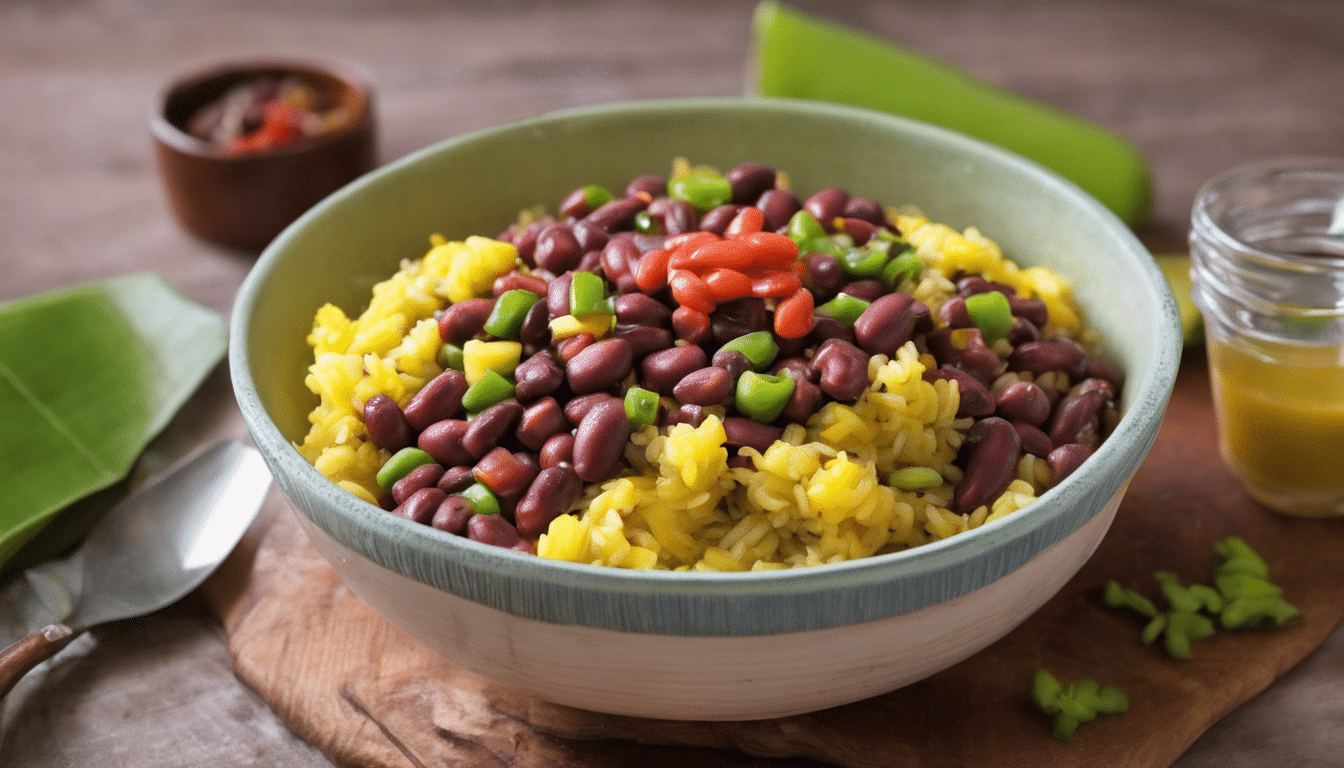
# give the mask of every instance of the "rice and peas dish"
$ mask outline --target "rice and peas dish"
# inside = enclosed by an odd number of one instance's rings
[[[1067,279],[1043,267],[1020,268],[974,228],[963,232],[835,187],[799,196],[782,172],[750,161],[725,172],[677,160],[668,176],[639,175],[617,194],[592,184],[573,190],[554,211],[528,210],[496,237],[430,238],[430,250],[375,287],[368,307],[355,319],[330,304],[318,310],[309,340],[315,359],[305,383],[320,398],[299,452],[337,486],[410,520],[477,540],[557,559],[619,567],[729,571],[810,566],[892,552],[956,535],[1021,509],[1081,464],[1116,424],[1120,376],[1100,354],[1073,301]]]

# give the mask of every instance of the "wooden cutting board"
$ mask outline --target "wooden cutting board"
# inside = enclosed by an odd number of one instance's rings
[[[1320,645],[1344,617],[1344,521],[1297,520],[1266,512],[1247,497],[1218,460],[1205,359],[1188,354],[1155,446],[1131,485],[1113,527],[1092,559],[1056,597],[1004,639],[953,668],[901,690],[832,710],[769,721],[734,723],[669,722],[594,714],[550,704],[464,671],[407,637],[352,594],[308,543],[281,497],[273,496],[266,511],[270,525],[258,527],[207,586],[205,594],[225,625],[237,674],[263,697],[289,727],[339,766],[509,765],[514,766],[749,766],[789,768],[828,763],[844,766],[1108,766],[1112,768],[1167,767],[1210,725],[1263,689]],[[1155,596],[1152,572],[1173,569],[1185,583],[1209,581],[1211,544],[1229,533],[1243,537],[1264,555],[1286,596],[1302,610],[1302,617],[1284,629],[1221,633],[1196,644],[1192,661],[1176,661],[1138,640],[1142,619],[1101,603],[1101,586],[1111,578]],[[1042,665],[1066,681],[1088,677],[1122,688],[1129,696],[1130,712],[1085,725],[1067,745],[1051,739],[1049,722],[1027,698],[1032,674]]]

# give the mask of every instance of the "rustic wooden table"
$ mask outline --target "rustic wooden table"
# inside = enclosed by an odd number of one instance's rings
[[[350,62],[367,70],[379,91],[381,154],[386,161],[457,133],[557,108],[636,98],[741,93],[747,66],[751,0],[670,2],[447,3],[424,0],[306,3],[117,0],[10,1],[0,9],[0,300],[130,271],[158,270],[189,297],[225,314],[254,257],[193,240],[165,210],[145,123],[155,91],[171,73],[205,62],[248,54],[308,55]],[[796,3],[804,9],[869,30],[994,82],[1097,121],[1134,140],[1148,158],[1155,180],[1155,215],[1139,232],[1153,251],[1183,250],[1189,206],[1201,181],[1235,163],[1279,154],[1344,154],[1344,5],[1336,2],[1076,2],[939,2]],[[160,613],[95,631],[23,681],[0,710],[0,762],[7,766],[328,766],[326,759],[286,731],[260,699],[233,678],[222,632],[194,597]],[[1319,652],[1207,733],[1176,764],[1180,766],[1338,765],[1344,750],[1344,630],[1338,630]],[[246,435],[221,366],[163,436],[159,445],[184,451],[215,439]]]

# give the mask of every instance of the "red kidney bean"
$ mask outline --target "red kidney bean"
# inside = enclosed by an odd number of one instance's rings
[[[435,377],[413,396],[404,409],[405,420],[414,430],[421,431],[436,422],[457,417],[462,411],[462,398],[469,387],[464,374],[459,371],[450,369]]]
[[[363,410],[363,419],[370,438],[375,444],[393,453],[412,444],[414,437],[412,430],[401,408],[391,398],[384,394],[378,394],[366,400]]]
[[[704,367],[708,364],[708,358],[704,350],[698,346],[697,345],[676,346],[647,355],[642,362],[640,368],[640,379],[644,387],[663,395],[671,396],[675,385],[689,373]]]
[[[515,435],[521,444],[533,450],[539,450],[551,436],[568,428],[563,411],[556,399],[548,396],[538,400],[526,408],[515,431]]]
[[[849,198],[848,192],[840,188],[833,187],[820,190],[813,194],[804,202],[802,207],[814,216],[827,231],[835,231],[834,220],[842,215]]]
[[[706,406],[719,404],[728,398],[734,390],[735,380],[723,367],[708,366],[685,375],[673,388],[673,396],[679,403]]]
[[[931,311],[925,303],[914,299],[911,309],[915,321],[914,328],[914,333],[926,333],[934,328],[934,324]]]
[[[871,303],[884,296],[889,295],[889,291],[884,284],[876,280],[858,280],[849,283],[842,289],[844,293]],[[906,295],[904,294],[892,294],[896,295]]]
[[[872,198],[864,197],[851,197],[845,204],[841,215],[847,218],[853,218],[863,220],[879,227],[886,226],[886,217],[882,205]]]
[[[543,348],[549,345],[551,338],[548,313],[546,302],[538,301],[529,308],[519,329],[519,340],[522,344],[535,348]]]
[[[444,473],[444,468],[435,462],[417,467],[392,486],[391,495],[395,503],[400,504],[416,492],[424,488],[436,486]]]
[[[1045,430],[1054,445],[1059,446],[1068,443],[1095,444],[1098,438],[1099,414],[1107,399],[1103,392],[1095,389],[1064,396],[1055,407]]]
[[[1084,368],[1084,375],[1089,378],[1101,379],[1109,383],[1112,388],[1112,400],[1122,389],[1124,379],[1123,375],[1110,359],[1099,353],[1087,353]]]
[[[790,422],[804,424],[820,407],[823,396],[822,390],[815,384],[805,378],[805,374],[800,376],[791,372],[787,372],[794,380],[795,384],[794,389],[782,413],[783,417]]]
[[[636,214],[646,207],[646,201],[636,196],[631,196],[626,198],[614,199],[604,204],[586,216],[583,220],[608,232],[612,232],[630,229],[633,225]]]
[[[652,197],[666,194],[668,183],[664,177],[654,174],[643,174],[631,179],[623,189],[623,194],[628,197],[632,197],[642,192]]]
[[[595,337],[592,333],[584,331],[560,341],[555,346],[555,350],[559,357],[561,362],[567,365],[579,352],[595,342]]]
[[[439,506],[435,511],[430,523],[436,529],[457,535],[461,535],[466,529],[469,520],[474,514],[474,507],[470,501],[461,496],[449,495]]]
[[[644,325],[623,326],[619,325],[613,331],[613,337],[623,340],[629,344],[634,359],[638,360],[653,352],[671,347],[675,340],[671,331],[664,328]],[[625,294],[629,295],[642,295],[640,294]]]
[[[678,202],[665,194],[652,195],[652,199],[645,210],[649,218],[655,223],[662,227],[665,218],[673,203]]]
[[[840,292],[846,277],[839,260],[830,254],[810,253],[805,256],[809,274],[814,290],[819,296],[831,297]]]
[[[529,291],[538,295],[546,295],[547,285],[545,281],[530,274],[524,274],[518,271],[514,270],[497,277],[492,284],[492,295],[497,298],[506,291],[518,289]]]
[[[587,202],[586,185],[575,189],[563,198],[558,208],[559,213],[563,216],[576,219],[580,219],[592,211]]]
[[[814,345],[823,343],[827,340],[832,338],[841,339],[850,343],[854,342],[854,332],[851,327],[833,318],[816,315],[813,328],[806,338],[809,343]]]
[[[477,481],[487,486],[500,498],[516,498],[525,492],[537,474],[538,468],[535,464],[521,460],[513,453],[503,447],[495,447],[485,454],[474,467],[473,474]]]
[[[567,381],[575,394],[585,394],[610,388],[622,381],[631,371],[634,360],[633,352],[629,343],[621,338],[608,338],[588,345],[569,360],[567,366]]]
[[[926,345],[929,351],[940,364],[948,364],[967,372],[984,382],[990,381],[994,376],[1000,361],[997,353],[985,344],[982,333],[977,328],[959,329],[940,327],[925,334]],[[959,347],[953,340],[954,332],[962,337],[964,345]]]
[[[734,469],[740,468],[749,469],[754,469],[754,462],[751,457],[738,454],[728,456],[727,467]]]
[[[563,405],[563,413],[570,424],[577,426],[587,414],[597,403],[609,400],[618,400],[607,392],[597,392],[572,398]]]
[[[763,452],[783,435],[783,428],[761,423],[749,418],[730,416],[723,419],[723,425],[726,436],[726,444],[731,447],[750,447],[756,450]]]
[[[657,327],[666,327],[671,318],[672,310],[662,303],[643,293],[628,293],[617,296],[613,301],[613,310],[618,322],[629,325],[639,325]]]
[[[460,345],[481,332],[494,307],[494,299],[473,298],[458,302],[446,308],[439,318],[439,332],[441,340],[447,343]]]
[[[940,324],[953,328],[960,328],[973,327],[974,323],[968,312],[965,299],[959,296],[952,296],[939,305],[938,318]]]
[[[1012,315],[1027,320],[1037,327],[1043,327],[1048,319],[1048,310],[1045,304],[1041,299],[1016,296],[1008,296],[1008,302]]]
[[[877,225],[859,218],[842,217],[842,223],[838,230],[851,237],[856,245],[861,246],[867,243],[878,230]]]
[[[538,453],[539,466],[544,470],[565,463],[570,463],[572,459],[574,437],[572,433],[564,432],[552,436],[547,440]]]
[[[1008,421],[997,417],[989,417],[978,422],[969,430],[964,444],[968,451],[965,474],[954,492],[954,509],[959,514],[967,514],[979,507],[993,502],[1007,487],[1016,475],[1016,469],[1021,447],[1018,433]]]
[[[768,231],[777,231],[788,225],[791,218],[803,206],[796,195],[790,191],[777,188],[765,191],[757,200],[754,206],[761,210],[764,215],[763,230]]]
[[[745,372],[754,368],[749,358],[744,354],[735,350],[719,350],[713,356],[711,365],[721,368],[727,371],[734,383]]]
[[[467,537],[471,540],[508,549],[527,550],[526,543],[522,538],[513,524],[501,515],[487,514],[476,514],[471,516],[467,522]]]
[[[762,299],[754,297],[745,297],[721,303],[710,315],[710,330],[715,341],[720,344],[753,332],[769,329],[772,323],[772,318]]]
[[[663,227],[666,235],[672,236],[697,230],[697,217],[694,207],[683,201],[673,201],[669,206],[663,218]]]
[[[393,510],[394,514],[417,523],[426,525],[430,523],[438,506],[446,499],[447,494],[435,487],[425,487],[412,494],[402,502]]]
[[[530,266],[535,266],[534,256],[535,248],[538,235],[545,227],[555,222],[552,217],[547,216],[533,222],[521,231],[515,234],[511,241],[517,249],[521,259]]]
[[[1084,379],[1070,388],[1067,394],[1079,394],[1090,391],[1099,391],[1104,397],[1107,404],[1115,399],[1116,389],[1109,381],[1099,378],[1090,377]]]
[[[464,490],[475,482],[472,467],[466,464],[447,468],[435,486],[449,494],[453,494]]]
[[[549,350],[541,350],[521,362],[514,371],[515,381],[515,397],[522,402],[527,402],[554,392],[564,381],[564,373]]]
[[[945,366],[933,371],[926,372],[925,376],[931,379],[944,379],[958,383],[959,404],[956,416],[978,418],[988,416],[995,412],[995,400],[987,387],[973,376],[955,367]]]
[[[631,240],[635,245],[641,256],[655,250],[662,250],[667,242],[668,235],[635,232],[631,234]],[[631,267],[633,272],[634,266]]]
[[[800,356],[812,345],[808,338],[811,332],[809,329],[808,333],[798,338],[786,338],[779,335],[778,333],[772,332],[772,337],[779,350],[778,355],[784,357],[793,357]],[[815,316],[812,316],[812,320],[815,321]]]
[[[732,203],[744,205],[758,200],[763,193],[774,188],[776,183],[776,170],[770,167],[756,162],[744,162],[729,170],[726,175],[732,191]]]
[[[684,423],[698,428],[703,422],[706,416],[703,406],[684,404],[673,410],[660,411],[659,427],[670,427],[674,425]]]
[[[1093,448],[1079,443],[1069,443],[1060,446],[1051,451],[1046,458],[1047,464],[1051,470],[1051,485],[1057,485],[1076,470],[1093,452]]]
[[[672,321],[673,330],[677,337],[686,341],[691,344],[696,345],[710,342],[713,339],[709,315],[686,307],[679,307],[673,312]]]
[[[831,339],[824,342],[817,350],[812,359],[813,379],[817,380],[823,392],[839,401],[854,402],[867,388],[869,383],[867,374],[869,355],[854,345],[840,339]]]
[[[462,438],[462,447],[466,449],[474,461],[479,459],[498,444],[503,437],[511,432],[522,416],[524,408],[520,403],[513,401],[505,401],[485,409],[468,422],[468,427]],[[470,462],[452,462],[453,464]]]
[[[574,271],[560,274],[548,284],[545,300],[549,319],[554,319],[561,316],[570,314],[571,305],[570,300],[570,294]]]
[[[593,404],[577,426],[573,451],[573,467],[578,476],[586,482],[597,482],[609,476],[617,467],[630,434],[630,429],[623,402],[613,397]]]
[[[1010,346],[1015,347],[1025,343],[1037,341],[1041,338],[1039,329],[1032,323],[1024,318],[1014,316],[1012,329],[1006,338]]]
[[[538,235],[534,256],[535,263],[540,267],[548,270],[557,275],[576,267],[584,253],[570,226],[557,223],[549,226]]]
[[[963,298],[995,290],[991,283],[980,276],[976,275],[970,275],[958,279],[955,283],[958,296]]]
[[[602,261],[604,272],[608,280],[616,284],[618,291],[622,293],[633,293],[639,290],[635,277],[635,269],[642,255],[632,237],[618,237],[611,239],[602,251]]]
[[[609,242],[609,235],[604,229],[588,221],[577,221],[572,226],[572,231],[581,251],[585,254],[595,251],[599,251]]]
[[[1011,421],[1012,425],[1017,432],[1023,451],[1042,458],[1046,457],[1053,447],[1049,438],[1039,427],[1020,421]]]
[[[770,372],[775,375],[782,374],[788,375],[796,381],[810,381],[814,372],[810,361],[803,357],[794,355],[777,360],[771,368]]]
[[[475,457],[462,444],[468,428],[468,422],[458,419],[447,419],[431,425],[421,432],[417,441],[418,447],[426,452],[442,465],[449,466],[474,463]]]
[[[1020,421],[1039,427],[1050,417],[1051,404],[1044,390],[1033,382],[1019,381],[1010,384],[1002,390],[996,398],[995,406],[996,414],[1011,421]]]
[[[724,204],[709,210],[701,219],[699,223],[700,229],[722,236],[727,227],[744,206],[733,204]]]
[[[1028,342],[1017,346],[1007,358],[1009,370],[1030,372],[1037,375],[1051,371],[1064,371],[1072,378],[1080,378],[1085,360],[1085,352],[1077,343],[1065,338],[1055,337],[1033,342]]]
[[[565,513],[581,494],[583,482],[570,464],[560,464],[539,472],[515,510],[515,519],[519,533],[528,538],[534,538],[545,532],[551,521]]]
[[[914,326],[913,299],[904,293],[891,293],[883,296],[872,302],[854,323],[854,334],[857,345],[870,354],[892,355],[911,338]]]

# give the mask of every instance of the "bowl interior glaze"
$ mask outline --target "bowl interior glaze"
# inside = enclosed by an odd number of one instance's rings
[[[669,635],[712,636],[755,635],[817,629],[891,617],[965,594],[1011,572],[1085,523],[1121,490],[1151,446],[1174,379],[1181,348],[1175,303],[1153,259],[1119,220],[1071,184],[1032,163],[972,139],[924,124],[854,108],[783,100],[710,99],[629,103],[557,113],[448,140],[363,177],[309,211],[268,246],[240,292],[233,316],[231,366],[237,397],[250,431],[292,504],[336,541],[386,568],[507,613],[548,622]],[[363,310],[373,285],[391,275],[401,260],[422,257],[434,232],[451,239],[499,233],[522,209],[541,203],[553,210],[563,195],[581,184],[598,183],[617,190],[639,173],[666,173],[676,157],[726,168],[750,159],[787,171],[792,188],[804,194],[832,185],[891,204],[915,204],[935,221],[978,228],[1022,265],[1045,265],[1070,277],[1088,322],[1104,337],[1104,350],[1127,372],[1120,427],[1084,466],[1026,510],[962,535],[904,552],[810,569],[742,574],[632,572],[548,561],[486,546],[396,518],[335,488],[302,459],[290,443],[302,440],[315,399],[302,383],[312,355],[305,341],[318,306],[331,301],[353,316]]]

